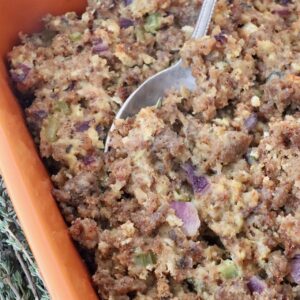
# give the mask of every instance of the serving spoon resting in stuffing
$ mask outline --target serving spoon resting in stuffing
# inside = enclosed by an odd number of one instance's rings
[[[148,79],[133,92],[127,99],[121,107],[114,119],[124,119],[128,117],[131,117],[139,112],[141,108],[155,105],[161,97],[163,97],[166,91],[172,89],[178,89],[183,86],[190,90],[195,90],[196,86],[195,78],[193,77],[190,69],[183,66],[181,58],[179,61],[170,67],[154,75]],[[199,38],[204,36],[207,32],[213,13],[217,0],[204,0],[201,9],[192,37],[193,38]],[[109,130],[105,145],[105,152],[107,152],[110,144],[110,133],[115,129],[114,123]]]

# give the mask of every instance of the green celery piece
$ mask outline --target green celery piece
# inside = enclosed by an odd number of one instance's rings
[[[74,32],[69,35],[69,36],[72,42],[75,42],[80,40],[82,36],[83,35],[79,32]]]
[[[135,35],[138,42],[145,42],[145,35],[144,28],[141,26],[136,26],[135,29]]]
[[[188,194],[184,194],[179,192],[175,190],[174,190],[173,194],[176,201],[187,202],[191,202],[191,199]]]
[[[237,267],[234,263],[233,261],[229,260],[225,260],[221,266],[220,267],[220,272],[221,274],[224,279],[232,279],[238,276],[239,274]]]
[[[59,128],[59,124],[57,118],[56,118],[53,116],[51,116],[48,121],[48,125],[46,127],[46,137],[49,142],[55,142],[57,139],[57,132]]]
[[[144,29],[148,32],[155,34],[158,29],[160,29],[161,25],[162,19],[161,15],[158,13],[152,13],[154,14],[150,14],[146,19],[146,21],[144,25]]]
[[[71,111],[69,105],[64,101],[59,101],[55,103],[55,110],[56,110],[65,114],[70,114]]]
[[[162,106],[162,101],[163,103],[162,97],[160,97],[157,102],[155,106],[157,109],[161,108]]]
[[[136,255],[135,254],[134,260],[136,265],[146,267],[149,265],[153,265],[156,264],[157,260],[157,258],[155,254],[151,251],[150,251],[146,253],[140,253]]]

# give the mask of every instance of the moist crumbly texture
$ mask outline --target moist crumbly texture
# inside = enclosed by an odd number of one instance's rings
[[[300,115],[299,111],[300,97],[300,4],[298,0],[259,1],[219,0],[208,35],[198,40],[188,40],[200,4],[196,1],[162,1],[158,0],[108,1],[91,1],[81,19],[71,13],[61,17],[47,17],[44,33],[23,37],[23,42],[10,53],[11,75],[24,99],[33,97],[33,101],[26,109],[26,117],[42,156],[51,164],[55,188],[54,193],[74,239],[91,266],[94,282],[101,299],[229,299],[300,299]],[[116,111],[129,93],[146,78],[178,59],[180,49],[184,63],[191,68],[197,81],[197,91],[191,92],[183,88],[179,91],[169,91],[158,106],[143,109],[133,118],[116,121],[109,152],[103,155],[103,143]]]

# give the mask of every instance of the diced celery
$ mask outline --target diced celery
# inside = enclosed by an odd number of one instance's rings
[[[155,106],[157,108],[161,108],[162,106],[162,97],[160,97],[157,102]]]
[[[82,35],[80,32],[74,32],[69,35],[71,41],[74,42],[79,41],[81,39]]]
[[[263,95],[263,91],[258,90],[254,90],[255,95],[259,97],[260,99]]]
[[[69,114],[71,111],[69,105],[64,101],[59,101],[55,103],[55,110],[56,110],[65,114]]]
[[[161,15],[158,13],[152,13],[154,14],[150,14],[146,19],[146,21],[144,25],[144,29],[148,32],[152,33],[156,33],[157,30],[160,29],[161,25],[162,19]]]
[[[220,272],[223,278],[226,279],[231,279],[237,277],[239,275],[237,267],[234,263],[233,261],[229,260],[225,260],[220,266]]]
[[[146,253],[140,253],[136,255],[135,254],[134,260],[136,265],[146,267],[149,265],[154,265],[157,261],[156,255],[151,251],[150,251]]]
[[[144,30],[142,26],[136,26],[135,29],[135,35],[138,42],[144,42],[145,40],[145,34]]]
[[[57,139],[57,133],[59,126],[58,119],[53,116],[48,119],[48,123],[46,127],[46,137],[49,142],[55,142]]]
[[[184,192],[179,192],[175,190],[173,192],[174,199],[177,201],[186,202],[190,202],[191,200],[191,199],[188,193]]]

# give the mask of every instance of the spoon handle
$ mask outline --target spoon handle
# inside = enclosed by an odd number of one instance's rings
[[[192,38],[199,38],[205,36],[207,32],[213,13],[217,0],[204,0],[201,9],[195,28],[195,29],[192,35]]]

